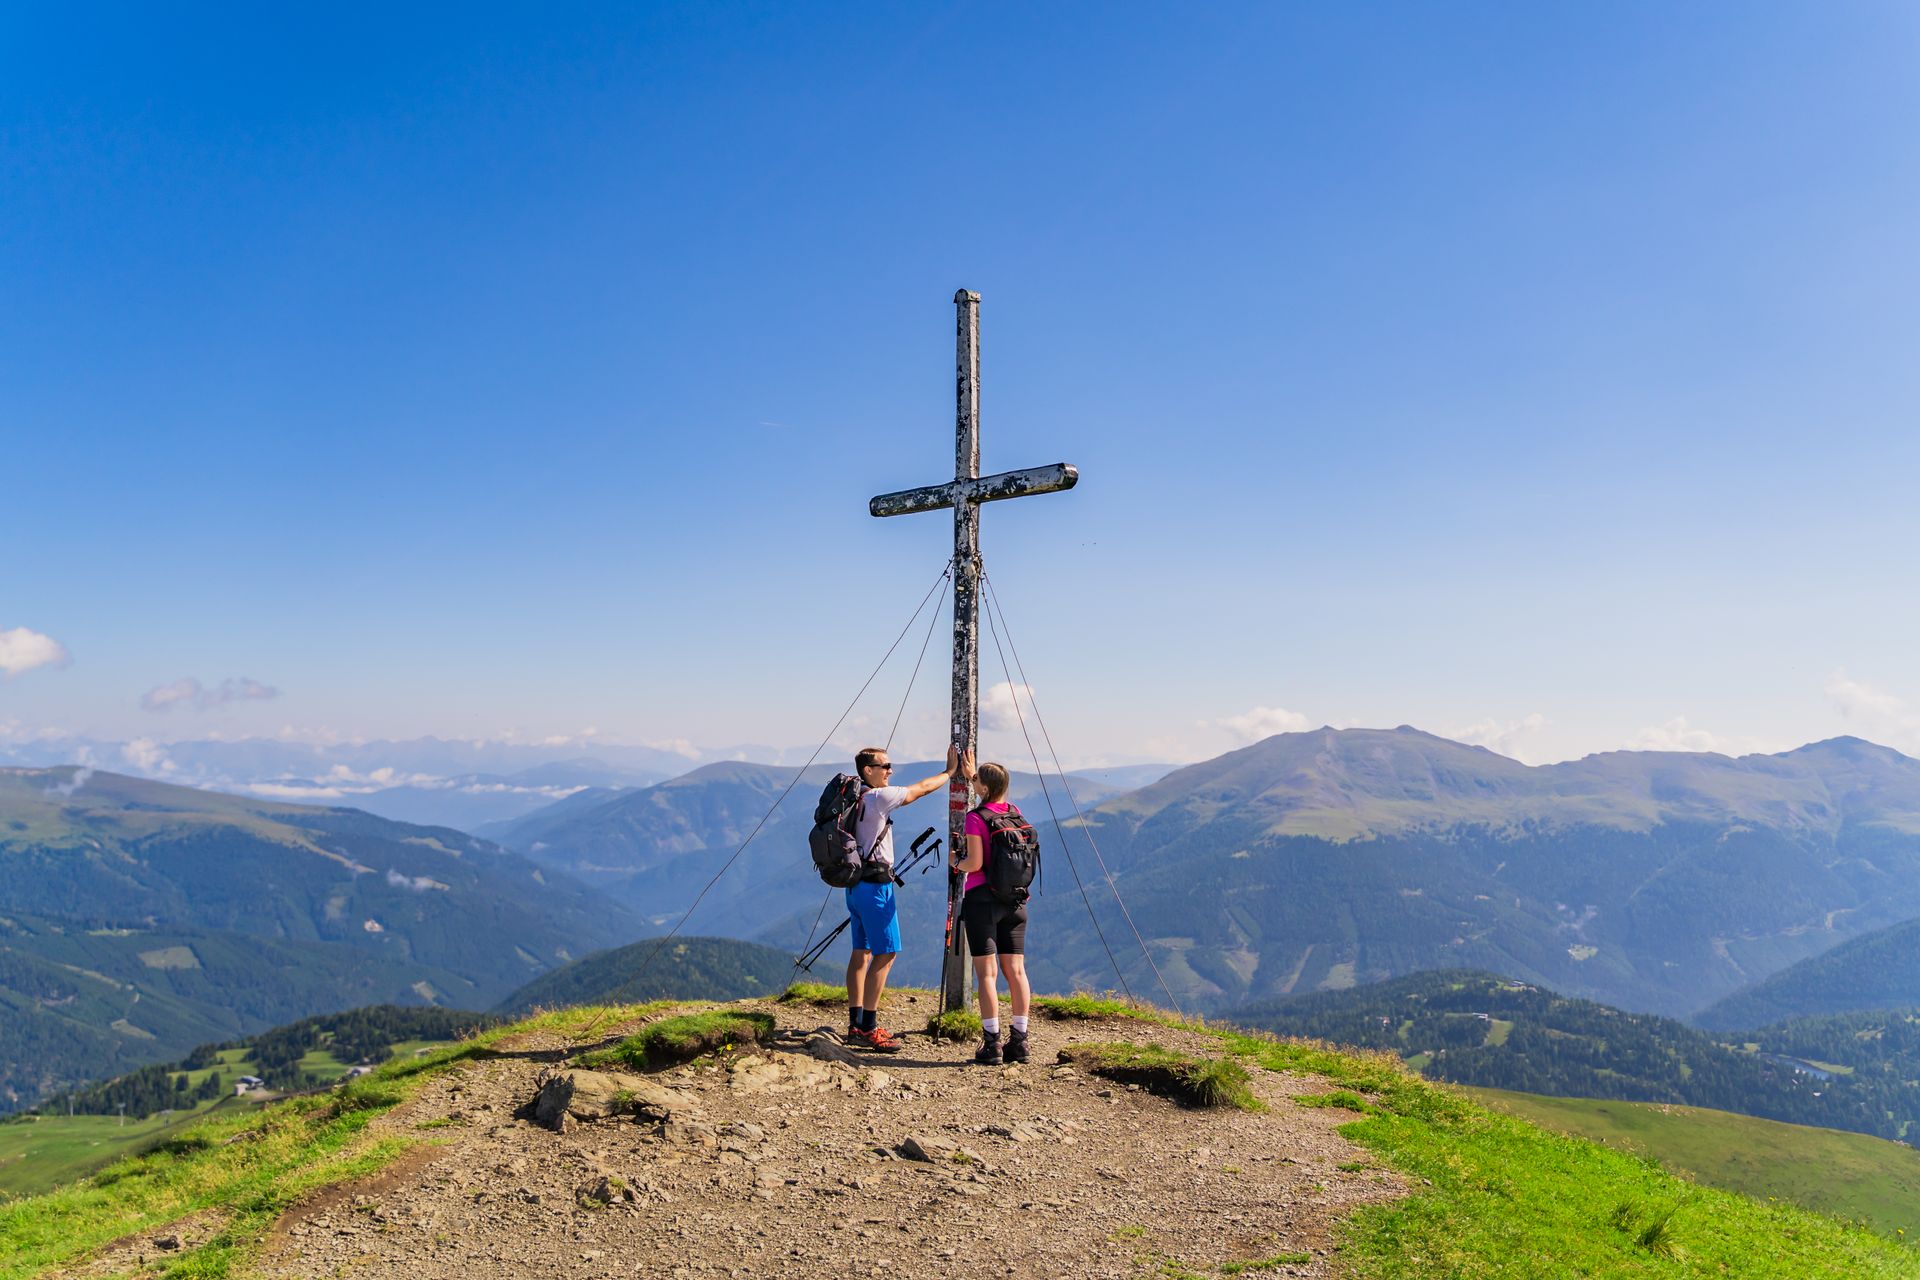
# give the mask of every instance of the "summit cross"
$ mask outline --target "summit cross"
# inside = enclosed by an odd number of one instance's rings
[[[951,508],[954,512],[953,661],[950,740],[963,751],[976,748],[978,730],[980,506],[987,502],[1070,489],[1078,482],[1077,468],[1065,463],[980,477],[980,398],[979,295],[963,289],[955,294],[957,363],[956,464],[952,482],[879,495],[870,500],[870,513],[878,518]],[[968,949],[958,915],[962,877],[950,874],[948,912],[953,934],[942,963],[942,1010],[965,1009],[970,996]],[[948,851],[963,852],[968,787],[957,774],[949,783]]]

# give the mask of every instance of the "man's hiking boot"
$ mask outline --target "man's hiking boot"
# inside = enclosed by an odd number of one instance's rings
[[[975,1064],[985,1066],[997,1066],[1002,1063],[1003,1058],[999,1035],[996,1031],[992,1033],[983,1033],[983,1042],[972,1059]]]
[[[1029,1048],[1027,1031],[1015,1028],[1009,1031],[1003,1054],[1006,1063],[1023,1064],[1029,1062]]]
[[[857,1046],[863,1047],[882,1053],[897,1053],[904,1048],[903,1044],[884,1028],[877,1026],[871,1029],[858,1029],[850,1032],[850,1042]]]

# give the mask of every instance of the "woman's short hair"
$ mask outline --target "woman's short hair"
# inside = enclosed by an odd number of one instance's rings
[[[987,762],[980,765],[977,770],[977,778],[982,787],[983,802],[992,803],[1004,800],[1010,784],[1010,773],[1004,765],[993,762]]]

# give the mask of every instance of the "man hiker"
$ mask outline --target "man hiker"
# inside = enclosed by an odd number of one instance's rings
[[[987,761],[967,780],[982,800],[965,818],[965,848],[952,856],[952,869],[966,874],[961,916],[976,975],[983,1042],[973,1061],[978,1065],[1028,1062],[1028,1020],[1031,992],[1024,966],[1024,942],[1028,919],[1025,885],[1031,881],[1030,868],[1024,877],[1003,866],[995,873],[992,861],[1031,858],[1036,847],[1031,828],[1006,799],[1011,775],[1004,765]],[[1011,1006],[1008,1039],[1002,1051],[996,987],[1000,973],[1006,976]],[[996,888],[996,879],[1018,886],[1010,890]]]
[[[893,766],[886,748],[862,748],[855,756],[856,771],[866,789],[858,801],[854,833],[871,866],[861,881],[845,891],[851,926],[852,949],[847,972],[849,1007],[849,1042],[883,1052],[898,1052],[903,1045],[889,1032],[878,1025],[877,1014],[889,971],[900,946],[893,868],[892,811],[946,787],[956,768],[972,769],[971,751],[964,756],[952,745],[947,752],[946,770],[907,787],[889,784]]]

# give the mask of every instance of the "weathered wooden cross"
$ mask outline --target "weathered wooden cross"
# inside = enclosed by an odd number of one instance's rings
[[[962,289],[954,297],[957,314],[957,395],[955,479],[948,483],[880,495],[869,501],[872,516],[883,517],[950,508],[954,510],[953,661],[950,739],[964,751],[978,746],[978,592],[981,567],[979,541],[981,503],[1067,489],[1078,483],[1077,469],[1067,463],[980,477],[979,410],[980,406],[979,295]],[[956,917],[962,878],[950,875],[948,912],[953,924],[953,942],[946,952],[942,974],[942,1006],[945,1011],[965,1008],[970,994],[969,967],[965,935]],[[967,785],[958,775],[950,782],[948,850],[963,851]]]

